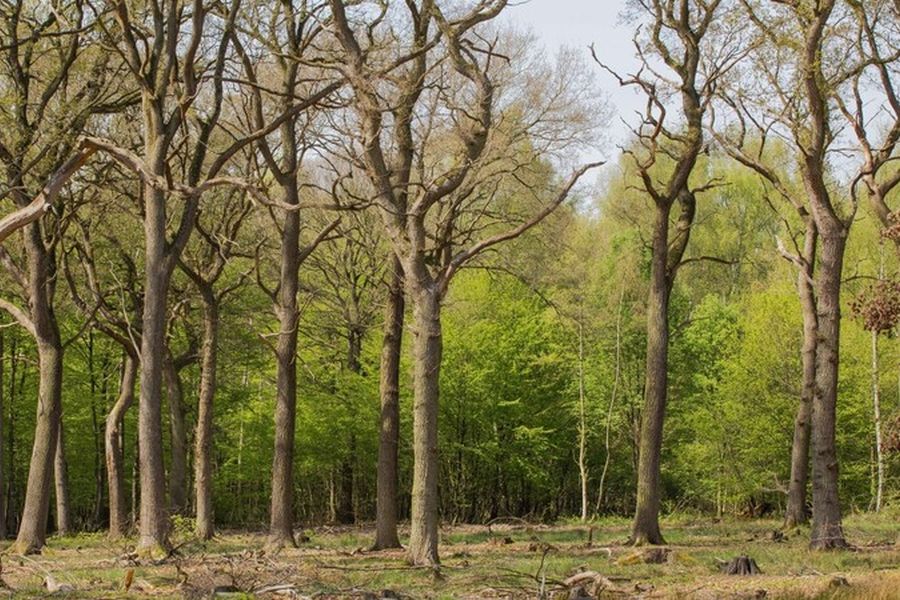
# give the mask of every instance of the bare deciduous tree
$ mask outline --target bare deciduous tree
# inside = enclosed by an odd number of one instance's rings
[[[125,491],[124,436],[124,419],[135,398],[135,389],[139,373],[140,327],[143,310],[143,291],[138,266],[130,252],[126,241],[104,232],[109,232],[114,212],[120,211],[130,218],[125,209],[113,202],[103,202],[99,193],[95,192],[90,200],[91,212],[78,218],[80,234],[74,235],[64,262],[64,269],[71,297],[85,318],[93,319],[91,326],[115,342],[122,349],[118,394],[106,417],[104,432],[105,461],[107,476],[109,515],[109,538],[115,540],[127,535],[129,526],[129,508]],[[111,255],[105,262],[111,265],[109,277],[103,278],[98,270],[98,246],[103,246]],[[112,181],[107,177],[106,189],[115,188]],[[95,235],[102,238],[95,243]],[[84,291],[79,282],[84,281]],[[124,184],[130,186],[131,180]]]
[[[807,495],[809,472],[812,406],[815,389],[817,334],[818,325],[814,281],[818,235],[815,221],[801,198],[802,193],[777,166],[782,159],[778,150],[778,144],[770,139],[770,132],[753,119],[752,109],[746,106],[736,90],[719,91],[723,105],[729,110],[728,131],[718,131],[715,123],[711,126],[712,134],[728,155],[758,175],[799,219],[801,230],[794,226],[792,219],[782,215],[782,224],[789,236],[793,248],[788,248],[779,239],[778,252],[797,268],[797,290],[803,320],[801,358],[802,378],[792,440],[790,477],[787,488],[787,500],[784,519],[784,528],[795,527],[808,522]],[[768,205],[777,213],[781,212],[773,198],[767,196]]]
[[[272,8],[258,7],[248,15],[247,29],[251,34],[243,40],[233,37],[249,87],[251,100],[247,117],[250,127],[266,133],[255,140],[262,162],[261,168],[270,176],[279,198],[269,213],[280,235],[280,259],[277,283],[270,287],[258,276],[258,283],[271,300],[278,320],[277,340],[272,349],[276,357],[275,441],[274,446],[268,548],[273,549],[295,545],[293,534],[294,460],[297,383],[296,351],[297,345],[299,270],[302,264],[338,223],[332,222],[305,245],[300,237],[303,229],[301,187],[303,160],[315,141],[315,111],[311,110],[339,88],[340,82],[322,81],[316,72],[307,78],[300,61],[307,60],[322,29],[319,20],[324,4],[303,2],[299,7],[288,1],[281,1]],[[267,68],[275,82],[271,90],[261,84]],[[267,119],[266,111],[271,109],[281,116],[273,120]],[[268,139],[268,133],[277,133],[277,142]],[[262,57],[274,57],[271,63]]]
[[[704,1],[682,0],[676,1],[651,0],[638,2],[639,12],[647,21],[646,32],[634,40],[642,65],[636,74],[622,77],[607,69],[623,85],[637,88],[646,98],[646,111],[635,133],[637,148],[625,150],[632,158],[645,193],[652,199],[654,209],[647,321],[647,347],[645,395],[641,421],[636,510],[630,541],[635,545],[664,543],[659,524],[661,494],[660,461],[668,390],[669,302],[676,275],[683,264],[696,212],[696,196],[710,186],[692,182],[692,176],[704,146],[704,117],[720,79],[740,58],[740,47],[719,52],[716,44],[728,42],[730,35],[725,26],[715,27],[725,9],[721,0]],[[659,73],[656,62],[664,64],[669,71],[665,76]],[[672,230],[672,212],[677,204],[679,210]],[[670,106],[670,96],[679,99],[676,107]]]
[[[518,129],[498,97],[491,66],[499,59],[494,43],[474,34],[477,27],[494,19],[506,5],[505,0],[481,2],[450,18],[436,2],[408,3],[403,17],[411,26],[375,32],[385,21],[386,5],[371,14],[350,9],[338,0],[331,0],[332,29],[341,50],[338,67],[353,89],[352,107],[358,127],[351,134],[357,143],[348,162],[362,166],[374,191],[374,200],[387,237],[402,268],[413,317],[413,439],[414,463],[409,560],[418,565],[438,565],[438,402],[442,346],[441,307],[454,274],[470,260],[501,243],[518,236],[541,221],[565,200],[580,177],[596,164],[580,167],[554,194],[538,187],[534,194],[546,204],[527,217],[500,216],[486,209],[492,203],[501,212],[501,175],[534,166],[533,158],[504,164],[492,151],[502,138],[500,122],[510,126],[505,149],[526,143],[527,127]],[[379,42],[382,34],[386,40],[406,35],[408,41],[386,50]],[[501,222],[519,218],[520,224],[504,231]],[[482,220],[471,215],[473,205],[480,207]],[[431,147],[440,138],[443,149]]]
[[[179,263],[179,267],[191,280],[199,293],[202,306],[202,337],[199,354],[200,376],[196,426],[194,438],[194,486],[197,536],[203,540],[212,539],[214,531],[212,485],[213,465],[212,458],[214,401],[217,387],[218,343],[221,307],[225,298],[244,283],[244,276],[225,286],[218,286],[229,260],[238,252],[237,237],[252,207],[241,194],[233,192],[221,202],[222,206],[211,211],[213,221],[205,225],[200,214],[195,228],[203,242],[195,253],[189,247]]]
[[[93,64],[89,66],[85,42],[92,38],[96,22],[81,3],[70,3],[48,15],[37,3],[19,2],[6,3],[0,10],[4,33],[2,87],[11,94],[11,103],[3,110],[0,158],[6,174],[3,195],[11,198],[17,208],[0,221],[0,241],[6,240],[13,231],[22,230],[24,255],[1,247],[3,263],[28,304],[27,310],[7,299],[0,300],[1,305],[36,339],[40,368],[36,429],[22,520],[14,550],[23,553],[36,552],[44,545],[50,494],[50,479],[57,453],[57,442],[60,429],[63,346],[54,308],[57,251],[69,210],[50,211],[66,182],[94,151],[79,144],[76,139],[94,113],[119,109],[124,99],[110,92],[108,82],[115,77],[115,66],[109,56],[92,56]]]
[[[858,85],[863,72],[871,65],[883,80],[886,56],[877,41],[873,47],[868,40],[873,24],[869,6],[892,10],[885,2],[867,3],[802,0],[773,4],[743,0],[744,11],[757,34],[750,65],[741,80],[736,113],[744,113],[740,123],[751,122],[764,146],[767,135],[785,140],[795,160],[803,191],[802,196],[773,180],[772,170],[759,159],[744,153],[738,158],[776,186],[777,192],[792,203],[805,224],[805,243],[788,256],[800,266],[800,292],[804,310],[806,354],[815,345],[815,362],[813,367],[805,355],[804,372],[807,380],[814,369],[811,406],[812,492],[813,499],[811,545],[812,549],[846,548],[838,492],[838,464],[835,440],[841,318],[841,294],[844,256],[848,237],[857,210],[856,185],[870,170],[879,168],[877,153],[863,151],[864,164],[846,197],[836,190],[828,156],[835,151],[839,130],[836,125],[841,113],[850,121],[863,149],[868,144]],[[795,461],[800,461],[801,449],[795,435]],[[800,501],[798,488],[792,491]],[[803,43],[790,42],[791,36]],[[849,84],[850,92],[841,91]]]

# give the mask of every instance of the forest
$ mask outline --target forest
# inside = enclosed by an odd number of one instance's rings
[[[510,24],[518,3],[501,0],[3,0],[0,4],[0,396],[0,587],[22,595],[202,597],[448,597],[565,598],[638,597],[657,586],[661,597],[750,597],[725,586],[719,567],[763,573],[770,595],[799,573],[824,597],[890,598],[900,580],[900,7],[900,0],[627,0],[617,22],[634,38],[627,70],[617,69],[603,42],[549,53],[535,32]],[[637,112],[618,115],[607,95],[619,87],[638,97]],[[610,134],[619,124],[629,133],[621,143]]]

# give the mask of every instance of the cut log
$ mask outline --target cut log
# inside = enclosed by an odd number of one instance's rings
[[[609,588],[614,586],[609,579],[594,571],[584,571],[571,576],[563,582],[566,587],[572,587],[578,585],[590,584],[604,588]]]
[[[599,573],[594,571],[585,571],[574,574],[563,581],[564,586],[569,589],[569,598],[590,598],[597,597],[605,590],[610,590],[614,588],[614,584],[610,580]]]

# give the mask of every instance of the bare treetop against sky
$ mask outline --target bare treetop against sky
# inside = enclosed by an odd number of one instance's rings
[[[583,53],[589,60],[589,46],[593,43],[598,57],[614,69],[631,73],[636,62],[632,40],[634,34],[633,27],[620,22],[620,15],[626,4],[625,0],[530,0],[512,5],[506,16],[509,22],[533,30],[551,54],[563,48],[569,48]],[[613,78],[596,65],[598,86],[607,94],[615,112],[609,124],[609,137],[613,143],[621,143],[630,132],[621,119],[631,120],[634,111],[641,109],[641,99],[633,90],[620,88]]]

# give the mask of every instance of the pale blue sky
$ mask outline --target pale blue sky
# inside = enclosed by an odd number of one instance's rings
[[[619,15],[625,4],[625,0],[513,0],[506,12],[506,17],[509,21],[533,30],[550,53],[566,46],[589,56],[588,46],[593,43],[599,57],[608,65],[620,72],[632,72],[636,64],[632,42],[633,27],[619,24]],[[621,118],[634,122],[634,111],[641,108],[640,98],[633,90],[620,88],[615,79],[597,66],[597,82],[608,95],[614,110],[609,133],[612,142],[618,143],[623,141],[627,134],[627,129],[622,123]],[[612,158],[616,151],[612,146],[605,151],[607,158]]]

